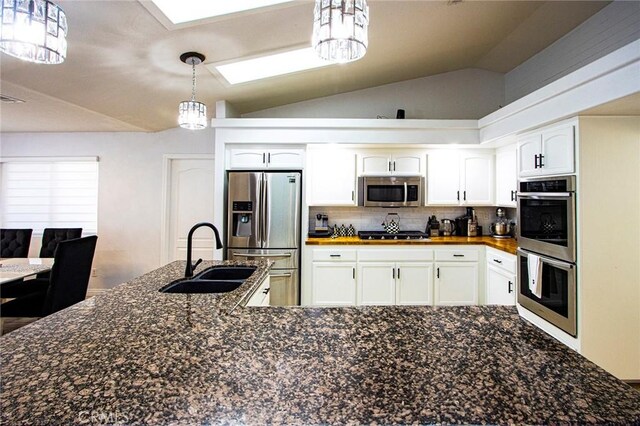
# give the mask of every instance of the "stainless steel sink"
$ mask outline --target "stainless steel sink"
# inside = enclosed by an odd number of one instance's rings
[[[201,293],[224,293],[232,291],[241,286],[247,278],[251,276],[256,269],[256,266],[216,266],[208,268],[191,278],[184,278],[174,281],[166,286],[162,287],[159,291],[165,293]]]

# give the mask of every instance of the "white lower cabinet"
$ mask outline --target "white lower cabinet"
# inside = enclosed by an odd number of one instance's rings
[[[260,306],[270,306],[270,278],[268,275],[254,292],[249,299],[245,305],[251,307]]]
[[[395,304],[396,283],[395,276],[395,263],[361,262],[358,264],[357,277],[358,286],[357,305],[391,305]]]
[[[491,305],[516,305],[516,269],[517,261],[516,256],[487,247],[486,256],[486,304]]]
[[[429,305],[433,304],[433,263],[419,262],[405,262],[401,263],[397,263],[398,276],[396,278],[396,304],[401,305]]]
[[[474,305],[478,304],[478,287],[479,283],[478,270],[478,264],[479,254],[478,249],[474,248],[470,249],[466,248],[461,249],[455,248],[449,249],[440,249],[435,251],[436,267],[436,276],[434,286],[434,305]]]
[[[437,262],[435,265],[436,269],[435,290],[435,305],[473,305],[477,304],[478,272],[478,267],[477,263],[458,263],[454,262],[448,263],[443,263]]]
[[[356,250],[350,249],[335,248],[329,249],[313,249],[312,275],[311,273],[312,285],[312,305],[319,306],[351,306],[356,304]]]

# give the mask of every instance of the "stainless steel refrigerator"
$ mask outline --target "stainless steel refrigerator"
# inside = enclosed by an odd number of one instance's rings
[[[268,259],[275,262],[270,273],[270,304],[276,306],[299,305],[300,291],[299,257],[301,218],[301,172],[228,172],[227,189],[227,201],[226,258],[232,260],[246,260]]]

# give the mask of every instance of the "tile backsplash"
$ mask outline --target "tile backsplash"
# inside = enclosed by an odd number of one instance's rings
[[[353,225],[357,231],[367,230],[365,231],[383,230],[381,225],[388,213],[397,213],[400,218],[400,230],[415,230],[424,231],[429,217],[435,215],[438,220],[447,219],[454,219],[466,213],[466,207],[426,207],[404,208],[351,207],[309,207],[309,231],[313,231],[315,224],[315,216],[319,213],[327,214],[330,226],[346,224],[345,226]],[[489,225],[496,221],[496,207],[474,207],[478,218],[478,223],[483,229],[483,235],[490,235]],[[506,218],[510,221],[516,222],[516,208],[506,208]]]

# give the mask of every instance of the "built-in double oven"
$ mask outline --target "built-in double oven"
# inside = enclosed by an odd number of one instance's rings
[[[518,274],[519,280],[518,303],[522,306],[573,336],[577,336],[577,314],[576,227],[576,188],[575,176],[560,176],[522,180],[519,182],[518,201]]]

